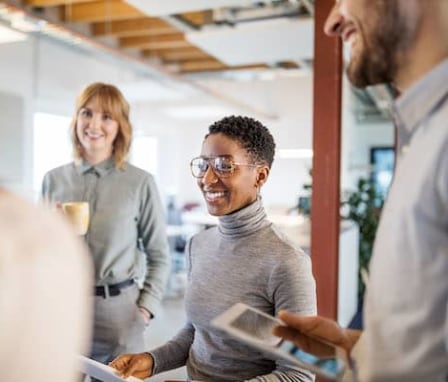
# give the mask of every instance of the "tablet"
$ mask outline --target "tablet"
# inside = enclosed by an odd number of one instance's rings
[[[97,379],[104,382],[144,382],[140,379],[132,376],[125,379],[118,376],[117,374],[117,370],[111,367],[84,356],[79,356],[80,364],[80,369],[81,373]]]
[[[256,309],[242,303],[237,303],[223,313],[212,320],[211,325],[224,331],[236,339],[263,352],[266,356],[276,360],[284,360],[294,366],[297,366],[310,371],[318,375],[334,381],[339,381],[343,376],[346,364],[342,357],[344,350],[331,344],[325,343],[312,338],[313,341],[317,341],[319,346],[319,354],[313,354],[297,347],[293,342],[283,340],[279,337],[274,336],[272,332],[274,327],[280,325],[285,325],[282,321]]]

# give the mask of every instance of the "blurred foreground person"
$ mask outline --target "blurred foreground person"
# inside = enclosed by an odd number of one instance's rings
[[[44,210],[0,188],[0,381],[17,382],[31,381],[36,382],[62,381],[67,382],[79,381],[78,370],[78,355],[87,352],[90,332],[91,266],[85,249],[74,235],[72,229],[57,213]]]
[[[364,332],[342,329],[333,321],[320,317],[301,317],[283,312],[280,316],[290,328],[278,328],[277,333],[300,344],[300,333],[307,333],[340,345],[350,352],[358,370],[360,381],[446,382],[448,378],[448,38],[448,0],[340,0],[335,4],[326,24],[326,34],[340,36],[350,47],[351,57],[348,69],[348,77],[354,85],[362,87],[382,83],[391,83],[402,93],[393,106],[398,141],[396,170],[392,186],[383,210],[376,238],[370,269],[370,279],[365,299]]]

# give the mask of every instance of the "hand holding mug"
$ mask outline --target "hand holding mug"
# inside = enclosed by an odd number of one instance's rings
[[[69,220],[75,229],[77,235],[85,235],[87,232],[89,224],[89,202],[67,202],[62,204],[62,210],[64,214]]]

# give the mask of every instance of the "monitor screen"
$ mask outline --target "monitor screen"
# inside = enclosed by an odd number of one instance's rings
[[[395,163],[395,151],[393,147],[372,147],[370,150],[370,162],[373,168],[372,175],[375,188],[376,191],[384,200],[386,197],[392,181]]]

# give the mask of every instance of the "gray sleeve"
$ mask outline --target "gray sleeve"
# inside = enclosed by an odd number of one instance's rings
[[[317,315],[316,286],[311,267],[311,258],[300,250],[296,250],[294,254],[281,261],[277,262],[276,266],[272,270],[269,281],[269,293],[275,304],[275,315],[278,315],[280,310],[286,310],[303,315]]]
[[[177,335],[164,345],[149,352],[152,356],[154,360],[154,375],[165,371],[174,369],[185,365],[189,355],[189,351],[194,339],[194,328],[192,324],[188,322],[178,333]]]
[[[287,260],[280,262],[273,268],[269,282],[270,293],[275,303],[275,316],[281,310],[286,310],[305,315],[313,315],[317,313],[316,292],[315,282],[312,275],[311,266],[311,261],[308,255],[298,250],[294,256],[290,256]],[[251,382],[267,382],[282,381],[294,382],[298,381],[303,382],[314,381],[314,375],[306,370],[289,366],[284,361],[276,361],[277,367],[272,373],[252,379]]]
[[[144,250],[147,258],[147,270],[142,291],[138,301],[138,305],[144,307],[153,314],[156,315],[165,290],[170,270],[170,259],[166,232],[164,212],[157,188],[152,176],[148,175],[147,180],[143,188],[138,225],[138,233],[143,245]]]
[[[190,348],[193,343],[195,330],[193,325],[188,321],[183,328],[177,333],[177,335],[164,345],[149,352],[154,358],[154,374],[180,367],[185,365],[189,355]],[[191,271],[191,256],[190,251],[192,238],[186,244],[185,252],[187,259],[188,278],[190,277]]]
[[[49,173],[46,173],[43,178],[41,189],[41,200],[45,202],[48,201],[49,201],[50,185],[50,177]]]

